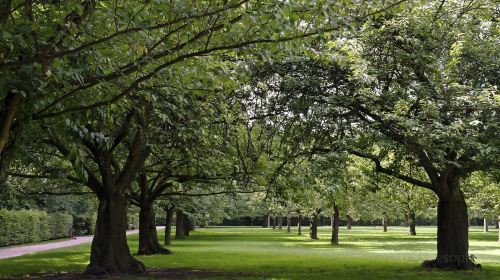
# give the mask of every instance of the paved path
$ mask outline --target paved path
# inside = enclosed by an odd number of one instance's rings
[[[18,246],[12,247],[0,248],[0,259],[5,259],[37,252],[46,251],[61,248],[73,246],[87,243],[91,243],[93,236],[82,236],[67,240],[51,242],[42,244]],[[128,235],[133,234],[137,234],[139,230],[129,230],[126,234]],[[161,229],[165,227],[157,227],[157,229]]]

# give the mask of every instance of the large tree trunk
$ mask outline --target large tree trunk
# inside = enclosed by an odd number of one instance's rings
[[[291,231],[291,217],[289,214],[287,217],[287,233],[290,233]]]
[[[486,217],[484,217],[483,220],[483,230],[484,232],[488,232],[488,230],[489,232],[488,221]]]
[[[334,245],[338,245],[339,243],[339,210],[337,205],[335,204],[333,208],[332,225],[332,233],[331,244]]]
[[[263,218],[263,222],[262,227],[264,228],[268,228],[269,226],[269,217],[268,215],[264,215]]]
[[[314,213],[311,220],[310,224],[310,228],[309,235],[311,239],[318,239],[317,232],[318,223],[319,219],[318,214]]]
[[[139,219],[139,242],[138,255],[166,254],[171,254],[171,251],[162,247],[159,243],[157,235],[155,219],[155,214],[152,205],[145,205],[140,208]]]
[[[282,230],[282,217],[280,214],[278,217],[278,229],[281,230]]]
[[[467,206],[463,194],[458,186],[449,189],[449,194],[446,198],[440,197],[438,203],[437,228],[437,255],[436,259],[423,262],[421,266],[435,268],[458,269],[464,269],[478,267],[469,259],[468,248],[468,221]]]
[[[352,221],[353,221],[351,216],[350,215],[346,215],[347,221],[347,230],[351,230],[352,228]]]
[[[91,250],[90,263],[84,273],[91,274],[123,273],[128,274],[145,272],[145,266],[134,258],[130,253],[126,238],[127,216],[127,205],[125,197],[120,194],[114,194],[110,197],[101,198],[99,203],[95,233],[92,243]]]
[[[297,228],[297,235],[302,235],[301,230],[301,214],[298,215]]]
[[[497,222],[495,224],[495,229],[500,229],[500,216],[497,217]]]
[[[173,207],[169,207],[166,212],[166,216],[165,233],[164,241],[165,245],[171,245],[171,229],[174,211],[176,209]]]
[[[413,211],[409,211],[411,212],[408,214],[409,234],[411,236],[416,236],[416,217],[414,212]]]
[[[184,232],[185,234],[184,226],[185,224],[184,219],[184,215],[182,211],[181,210],[177,210],[176,213],[176,230],[175,239],[184,239]]]

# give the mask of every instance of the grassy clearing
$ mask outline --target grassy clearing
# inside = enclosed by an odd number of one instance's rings
[[[329,227],[320,228],[320,240],[310,241],[306,235],[298,236],[293,232],[287,235],[286,230],[277,230],[257,228],[221,227],[199,229],[185,240],[179,241],[175,240],[170,249],[174,251],[174,255],[138,257],[150,268],[181,268],[202,269],[227,272],[248,272],[257,274],[254,279],[399,279],[500,279],[500,245],[497,241],[497,230],[484,234],[480,228],[471,228],[470,237],[470,251],[485,268],[481,271],[453,272],[432,271],[420,269],[419,265],[421,261],[435,256],[435,228],[429,227],[417,228],[418,237],[406,236],[406,229],[402,227],[390,227],[389,232],[383,234],[380,228],[370,227],[355,227],[349,231],[341,229],[340,237],[341,245],[333,247],[329,244]],[[4,260],[0,260],[0,276],[27,274],[36,272],[73,271],[82,271],[88,263],[90,244],[78,246]],[[137,251],[138,235],[130,235],[129,242],[132,252]]]

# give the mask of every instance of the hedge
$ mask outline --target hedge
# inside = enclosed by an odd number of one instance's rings
[[[22,244],[69,237],[72,226],[73,220],[71,215],[59,213],[47,213],[42,211],[32,210],[9,211],[4,209],[0,210],[0,247]]]

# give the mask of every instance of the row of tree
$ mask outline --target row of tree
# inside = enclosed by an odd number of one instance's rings
[[[410,221],[417,212],[421,189],[431,190],[437,198],[437,258],[424,264],[429,267],[450,268],[471,268],[476,266],[468,255],[468,212],[461,182],[478,171],[492,181],[491,191],[498,195],[499,121],[497,15],[494,3],[484,0],[468,4],[458,1],[424,3],[417,1],[370,1],[369,5],[359,1],[262,1],[240,0],[202,1],[1,1],[0,5],[0,84],[1,94],[0,145],[2,189],[17,188],[22,192],[53,195],[86,194],[98,200],[96,226],[87,273],[144,273],[145,267],[130,254],[125,234],[129,204],[139,207],[140,253],[169,253],[159,245],[154,222],[156,206],[164,208],[171,220],[173,207],[200,217],[210,211],[208,205],[221,194],[258,193],[264,201],[276,196],[295,205],[307,200],[317,216],[324,209],[333,209],[335,224],[351,198],[351,185],[366,186],[377,194],[381,209],[395,204],[404,207]],[[372,163],[362,167],[376,174],[376,183],[353,171],[358,162],[351,157],[362,158]],[[397,203],[395,192],[383,189],[392,184],[408,196]],[[491,205],[480,209],[497,209],[497,199]],[[381,174],[404,181],[396,183]]]

